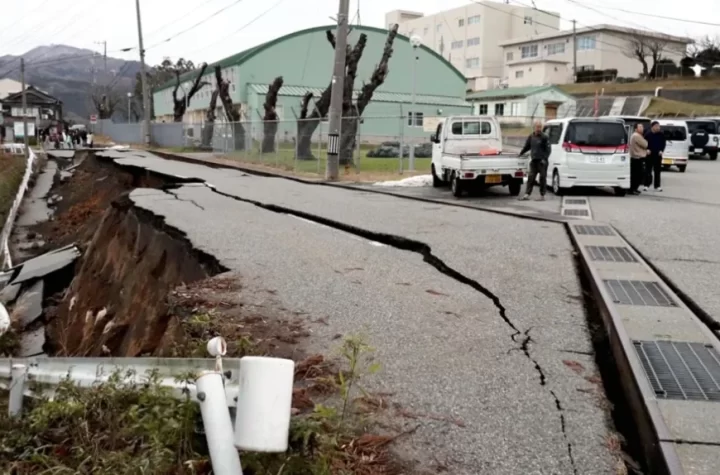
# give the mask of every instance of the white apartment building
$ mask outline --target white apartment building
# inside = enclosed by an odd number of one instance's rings
[[[576,29],[577,45],[576,55],[578,71],[616,69],[618,77],[637,78],[642,72],[642,65],[637,58],[629,57],[632,50],[631,39],[638,38],[646,43],[662,43],[662,57],[673,60],[677,64],[685,55],[688,45],[694,41],[689,38],[665,35],[643,30],[638,30],[605,24]],[[498,44],[502,47],[505,66],[503,78],[508,87],[520,87],[570,83],[574,82],[572,30],[565,30],[556,32],[523,37],[502,41]],[[648,65],[652,68],[652,58],[647,56]]]
[[[541,12],[531,8],[487,1],[476,3],[426,16],[422,13],[400,10],[396,10],[386,14],[386,26],[398,24],[400,33],[407,36],[418,35],[422,40],[424,45],[430,48],[450,62],[468,78],[468,86],[472,89],[485,89],[498,86],[505,72],[505,58],[503,49],[497,44],[515,38],[544,35],[559,30],[559,19],[557,14]]]

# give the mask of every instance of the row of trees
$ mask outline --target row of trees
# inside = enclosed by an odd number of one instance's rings
[[[695,75],[692,69],[696,64],[704,68],[703,75],[712,74],[714,66],[720,66],[720,39],[708,37],[703,38],[691,45],[683,59],[677,65],[670,59],[663,56],[668,47],[669,42],[661,37],[648,37],[639,32],[630,36],[627,48],[623,52],[627,57],[638,60],[642,66],[641,78],[654,79],[676,75]]]

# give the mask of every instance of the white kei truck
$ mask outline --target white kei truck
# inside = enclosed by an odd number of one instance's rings
[[[501,129],[497,120],[492,116],[452,116],[444,118],[438,123],[436,131],[431,137],[432,147],[432,164],[431,169],[434,187],[440,187],[449,183],[454,197],[461,197],[465,191],[497,185],[508,186],[511,195],[516,196],[520,193],[527,170],[529,158],[518,157],[518,153],[503,153]]]

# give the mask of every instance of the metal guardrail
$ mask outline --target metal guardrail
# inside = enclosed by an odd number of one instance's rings
[[[0,234],[0,270],[11,268],[12,264],[9,247],[9,239],[11,235],[13,226],[26,191],[32,171],[32,166],[37,157],[31,148],[29,150],[28,157],[24,174],[14,200]],[[24,155],[24,144],[1,144],[0,150],[15,155]]]
[[[215,337],[208,344],[207,350],[216,359],[146,358],[53,358],[43,357],[19,359],[0,359],[0,388],[9,389],[9,413],[11,417],[21,417],[24,396],[52,398],[59,383],[69,380],[79,387],[87,388],[107,381],[112,377],[119,377],[121,384],[142,385],[150,381],[170,389],[173,396],[180,398],[188,397],[199,405],[214,473],[218,475],[243,475],[238,450],[265,452],[286,452],[288,444],[294,371],[294,361],[278,358],[254,357],[222,360],[227,347],[223,338]],[[235,407],[235,426],[234,428],[229,407]]]

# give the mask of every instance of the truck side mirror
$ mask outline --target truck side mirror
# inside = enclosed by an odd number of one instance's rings
[[[439,143],[439,141],[436,134],[432,134],[430,137],[430,141],[433,143]]]

